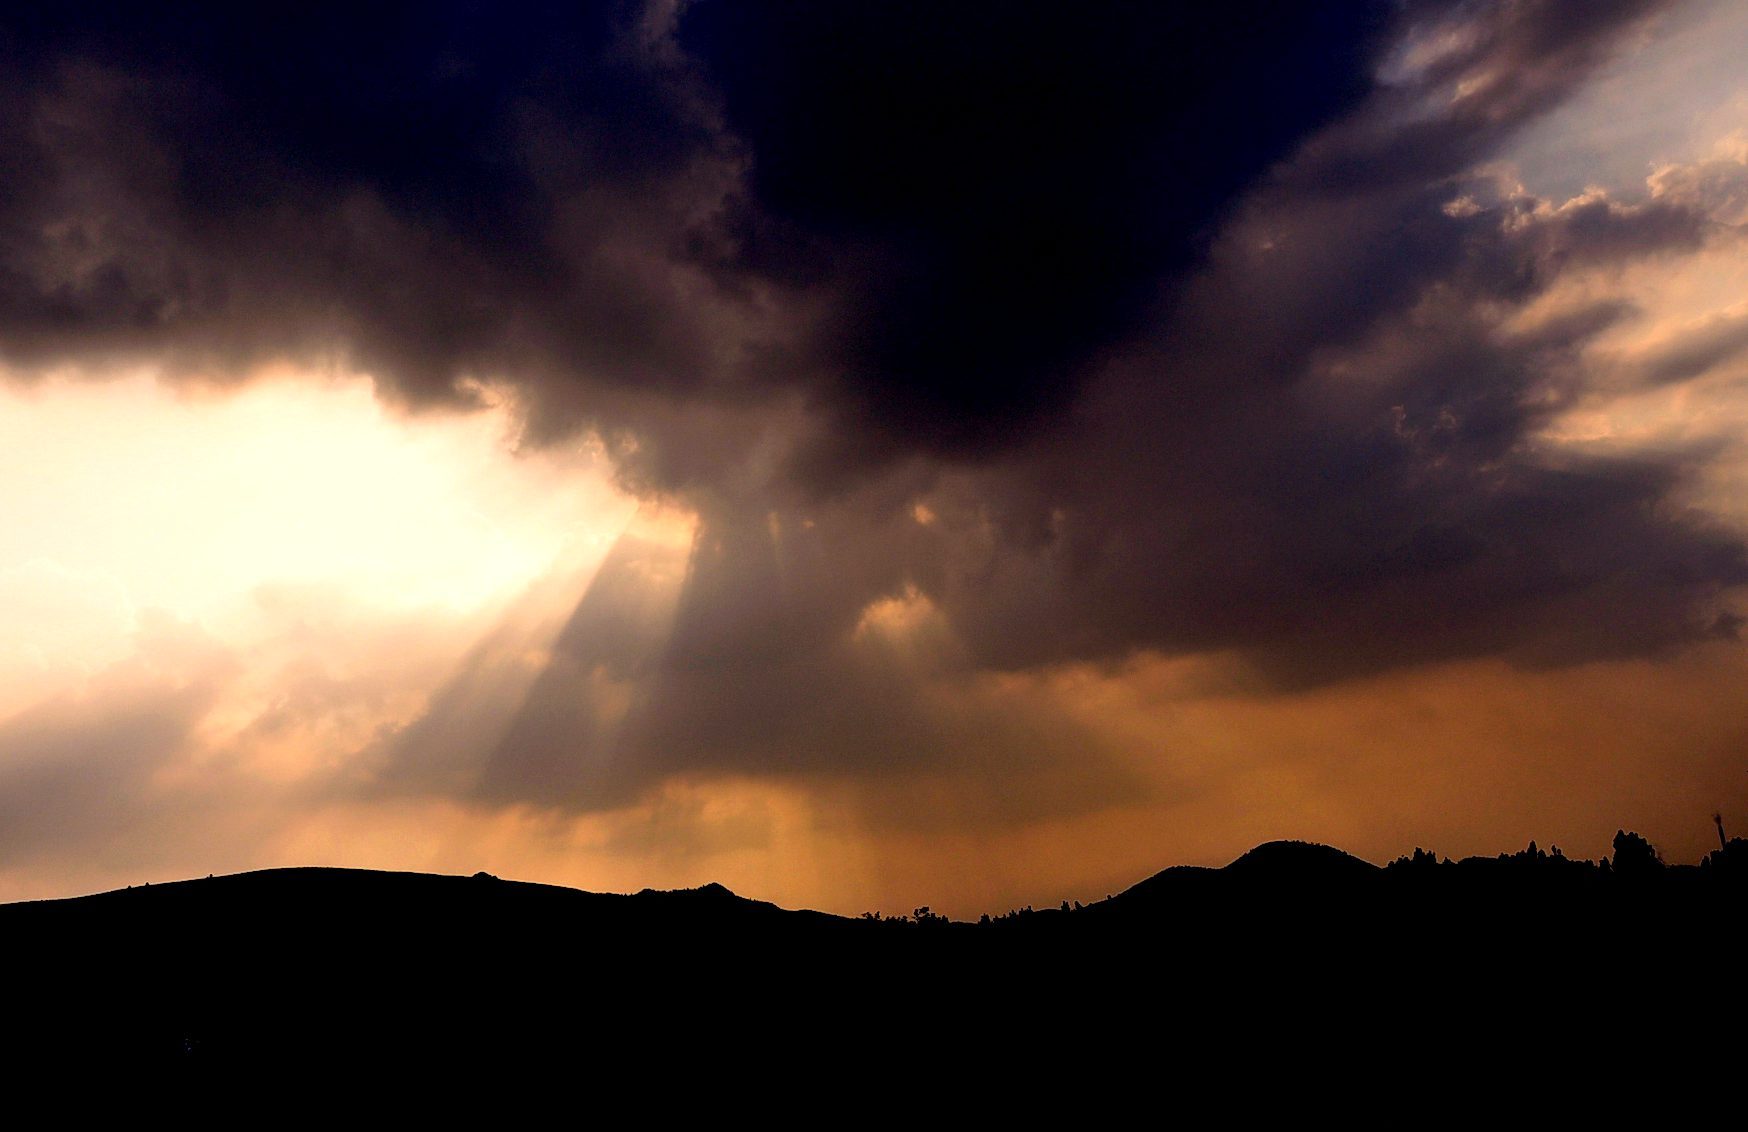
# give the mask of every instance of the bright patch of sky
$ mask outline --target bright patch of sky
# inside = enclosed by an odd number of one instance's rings
[[[1524,132],[1504,155],[1532,194],[1559,200],[1578,195],[1590,186],[1601,186],[1622,197],[1644,196],[1646,178],[1660,165],[1693,161],[1709,154],[1719,141],[1748,126],[1748,7],[1737,0],[1703,0],[1675,9],[1648,26],[1643,36],[1624,44],[1618,57],[1572,98]]]

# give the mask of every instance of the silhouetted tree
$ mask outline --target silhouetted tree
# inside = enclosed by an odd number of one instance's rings
[[[1439,862],[1437,855],[1417,846],[1413,851],[1412,855],[1400,857],[1390,863],[1389,869],[1397,869],[1430,870],[1436,868]]]
[[[1653,845],[1639,834],[1618,830],[1613,842],[1613,870],[1616,875],[1627,877],[1649,874],[1663,868],[1664,864]]]

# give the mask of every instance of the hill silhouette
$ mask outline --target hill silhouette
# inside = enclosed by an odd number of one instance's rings
[[[1554,1036],[1668,1032],[1672,1012],[1740,1001],[1739,916],[1748,892],[1748,842],[1734,841],[1698,866],[1665,866],[1623,832],[1613,861],[1579,861],[1539,849],[1452,862],[1421,851],[1380,868],[1328,846],[1282,841],[1259,846],[1223,868],[1171,867],[1093,905],[1014,910],[972,925],[937,916],[855,918],[777,908],[718,886],[617,896],[501,879],[321,868],[277,869],[0,907],[0,931],[15,978],[2,1026],[9,1064],[206,1066],[369,1065],[377,1068],[588,1067],[592,1080],[661,1091],[679,1074],[699,1088],[725,1088],[779,1072],[837,1096],[879,1088],[962,1085],[973,1054],[1009,1081],[1109,1082],[1227,1061],[1233,1050],[1294,1033],[1291,1072],[1317,1076],[1337,1051],[1409,1073],[1426,1040],[1524,1025]]]

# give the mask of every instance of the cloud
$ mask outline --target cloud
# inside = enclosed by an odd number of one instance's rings
[[[1292,12],[1258,4],[1067,11],[1058,5],[815,7],[721,3],[494,13],[307,8],[275,20],[219,7],[191,35],[154,15],[32,15],[4,45],[0,161],[19,174],[0,215],[0,348],[16,375],[140,360],[187,379],[234,380],[280,358],[369,372],[384,398],[411,407],[509,398],[532,446],[594,431],[631,489],[696,515],[688,540],[624,539],[559,626],[517,624],[479,644],[418,720],[366,743],[376,788],[590,812],[629,807],[665,782],[738,777],[859,785],[877,821],[908,822],[938,780],[1000,821],[1097,808],[1136,786],[1116,748],[1022,683],[1041,670],[1149,656],[1227,655],[1254,687],[1278,693],[1462,657],[1546,667],[1679,650],[1731,623],[1731,589],[1748,581],[1742,534],[1689,502],[1712,454],[1696,445],[1602,450],[1558,441],[1556,424],[1599,391],[1598,342],[1635,317],[1630,293],[1564,302],[1576,281],[1714,249],[1733,213],[1735,157],[1658,171],[1644,200],[1598,190],[1550,200],[1518,186],[1496,158],[1649,27],[1663,4],[1363,4]],[[1677,382],[1738,347],[1733,323],[1648,369]]]
[[[628,5],[486,13],[307,8],[274,19],[215,5],[188,36],[151,13],[45,13],[20,22],[5,51],[9,129],[0,146],[16,176],[1,222],[0,327],[14,368],[143,356],[172,371],[224,379],[280,357],[339,359],[410,404],[465,400],[478,380],[519,384],[536,437],[587,427],[638,435],[619,455],[663,487],[690,482],[668,467],[677,404],[758,404],[792,391],[861,423],[831,459],[854,464],[919,446],[950,450],[998,441],[1066,402],[1098,351],[1134,323],[1163,272],[1185,264],[1238,187],[1364,91],[1363,60],[1383,20],[1372,7],[1256,20],[1259,7],[1070,14],[1046,4],[944,10],[937,6],[799,12],[781,6],[694,4],[670,20]],[[748,453],[718,429],[713,473]]]
[[[6,355],[16,367],[139,356],[175,371],[224,381],[277,358],[334,359],[375,375],[385,393],[410,404],[465,401],[469,379],[568,373],[602,386],[707,384],[724,370],[710,324],[743,309],[689,283],[686,266],[666,251],[682,239],[688,216],[715,198],[721,156],[680,75],[624,9],[598,5],[573,13],[373,11],[318,6],[273,16],[213,4],[190,18],[198,34],[159,14],[109,12],[100,20],[77,7],[19,22],[6,47],[9,135],[0,142],[17,177],[1,222],[9,233],[0,284]]]
[[[1384,22],[1383,7],[1362,4],[1311,12],[1245,4],[1073,11],[1047,4],[795,9],[778,5],[703,4],[687,10],[677,41],[696,57],[749,164],[745,184],[712,234],[720,271],[805,294],[825,307],[806,343],[805,363],[825,376],[836,422],[860,434],[831,455],[851,463],[886,450],[973,454],[1039,425],[1068,404],[1101,355],[1142,318],[1162,275],[1190,264],[1238,190],[1310,131],[1353,104],[1367,86],[1364,64]]]
[[[0,867],[13,868],[42,854],[60,852],[70,843],[98,855],[156,825],[174,792],[165,790],[157,777],[185,756],[199,724],[236,673],[236,661],[200,629],[148,613],[135,655],[103,671],[82,693],[52,697],[0,722]]]
[[[1748,221],[1748,133],[1738,131],[1716,143],[1712,155],[1696,162],[1664,164],[1653,172],[1648,183],[1653,198],[1693,210],[1721,223],[1738,225]]]
[[[1687,327],[1673,340],[1662,344],[1640,360],[1645,381],[1661,384],[1684,381],[1706,374],[1718,366],[1736,358],[1748,349],[1748,311],[1731,310],[1713,314]]]
[[[601,564],[572,614],[531,666],[527,632],[505,626],[475,648],[421,718],[379,746],[376,792],[397,795],[439,792],[489,805],[528,805],[591,813],[633,808],[662,780],[726,783],[746,776],[832,790],[848,785],[887,801],[868,810],[875,824],[924,827],[964,813],[964,797],[978,796],[981,819],[999,824],[1107,803],[1145,788],[1122,764],[1113,745],[1027,690],[969,672],[952,630],[914,586],[858,606],[870,582],[855,569],[879,573],[897,561],[852,563],[850,539],[812,523],[732,523],[719,515],[677,540],[675,530],[627,534]],[[887,535],[899,538],[919,525],[907,512]]]
[[[1668,649],[1706,636],[1726,590],[1745,579],[1741,533],[1679,503],[1706,449],[1598,453],[1546,443],[1545,433],[1596,381],[1588,349],[1633,308],[1614,299],[1526,324],[1537,303],[1574,276],[1700,252],[1715,233],[1705,214],[1664,199],[1625,205],[1600,192],[1549,202],[1475,176],[1474,165],[1605,56],[1611,24],[1567,29],[1553,7],[1486,8],[1443,55],[1405,72],[1347,120],[1318,135],[1250,195],[1197,271],[1170,296],[1155,330],[1117,354],[1058,430],[1011,458],[957,475],[927,504],[961,535],[953,568],[925,586],[982,664],[1020,666],[1118,654],[1127,649],[1243,649],[1271,679],[1297,685],[1449,656],[1502,655],[1537,664]]]

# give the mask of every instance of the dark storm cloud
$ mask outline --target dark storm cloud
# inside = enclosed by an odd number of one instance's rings
[[[1134,325],[1166,270],[1185,264],[1237,191],[1313,127],[1360,97],[1382,5],[1294,6],[1241,2],[1215,6],[699,4],[682,23],[679,36],[720,92],[728,126],[750,155],[746,206],[725,213],[725,268],[829,291],[835,301],[814,346],[816,364],[843,376],[843,415],[862,429],[883,428],[892,447],[958,451],[996,443],[1067,403],[1103,348]]]
[[[1584,348],[1631,309],[1608,301],[1519,329],[1509,319],[1574,271],[1694,251],[1714,232],[1702,213],[1670,200],[1627,208],[1600,195],[1562,204],[1500,192],[1465,173],[1582,80],[1647,6],[1596,8],[1574,23],[1563,5],[1458,8],[1457,49],[1375,95],[1348,120],[1321,133],[1250,196],[1199,269],[1165,290],[1155,325],[1105,353],[1102,374],[1048,430],[969,469],[951,473],[928,500],[941,522],[904,566],[959,634],[973,663],[1006,668],[1120,654],[1131,648],[1244,650],[1276,683],[1317,683],[1396,664],[1500,652],[1532,664],[1641,653],[1704,637],[1730,616],[1717,605],[1722,589],[1748,579],[1739,537],[1671,503],[1704,452],[1608,457],[1538,451],[1533,438],[1586,389]],[[863,543],[877,559],[890,542]]]
[[[303,6],[275,15],[241,5],[63,6],[14,17],[0,46],[8,90],[1,158],[9,174],[0,259],[0,350],[17,365],[119,354],[221,376],[274,357],[336,357],[376,375],[389,393],[416,402],[453,399],[467,379],[520,381],[537,437],[593,425],[639,431],[638,473],[670,488],[719,474],[742,446],[717,435],[710,467],[663,426],[675,400],[763,400],[784,387],[863,419],[827,463],[856,465],[919,445],[938,448],[998,440],[1066,401],[1098,349],[1130,326],[1163,270],[1185,261],[1238,187],[1366,88],[1362,62],[1379,20],[1370,4],[1284,17],[1262,5],[1221,5],[1217,14],[1124,7],[1087,13],[1053,5],[809,6],[705,3],[680,7],[677,36],[655,6]]]
[[[1722,233],[1698,210],[1665,198],[1629,208],[1599,194],[1561,204],[1501,191],[1466,171],[1588,73],[1616,26],[1566,27],[1561,5],[1471,9],[1456,52],[1317,137],[1258,190],[1162,316],[1156,332],[1116,358],[1058,435],[968,480],[962,524],[999,519],[996,548],[964,554],[939,593],[945,610],[984,664],[1042,663],[1133,648],[1242,650],[1274,686],[1319,683],[1394,665],[1494,653],[1537,664],[1637,654],[1703,638],[1732,621],[1721,592],[1748,579],[1740,536],[1673,502],[1706,451],[1604,456],[1538,447],[1535,437],[1594,383],[1583,350],[1633,309],[1607,300],[1520,328],[1512,320],[1572,272],[1693,252]],[[1449,88],[1484,75],[1474,93],[1454,100]],[[1734,346],[1728,329],[1706,347]]]
[[[108,355],[166,361],[172,369],[226,377],[267,359],[339,360],[376,374],[386,392],[413,402],[453,399],[462,380],[557,376],[663,391],[709,385],[725,372],[713,295],[692,292],[672,252],[693,210],[714,200],[718,147],[684,80],[628,6],[584,5],[519,12],[461,5],[301,6],[273,15],[243,4],[101,9],[73,5],[13,17],[4,41],[7,191],[0,268],[0,321],[5,356],[17,365]]]
[[[508,383],[536,440],[599,429],[630,485],[698,512],[690,555],[629,542],[608,563],[532,681],[507,650],[483,649],[391,752],[390,779],[459,783],[457,737],[485,764],[465,786],[487,798],[610,805],[673,773],[852,773],[889,781],[929,768],[1035,757],[1107,785],[1121,778],[1075,729],[952,684],[988,671],[1157,651],[1237,650],[1277,687],[1446,657],[1492,655],[1549,664],[1663,649],[1732,624],[1719,594],[1748,577],[1740,542],[1674,503],[1703,452],[1599,456],[1538,446],[1536,436],[1586,391],[1585,349],[1632,308],[1606,301],[1532,324],[1514,318],[1571,272],[1691,251],[1714,238],[1731,168],[1665,180],[1649,203],[1536,201],[1474,173],[1524,126],[1575,90],[1660,4],[1604,3],[1321,5],[797,5],[708,2],[679,6],[301,8],[280,18],[204,6],[98,15],[76,6],[10,19],[0,94],[0,353],[17,368],[120,357],[221,376],[273,358],[353,364],[413,405],[466,399],[469,379]],[[905,624],[889,641],[868,618],[878,606]]]

